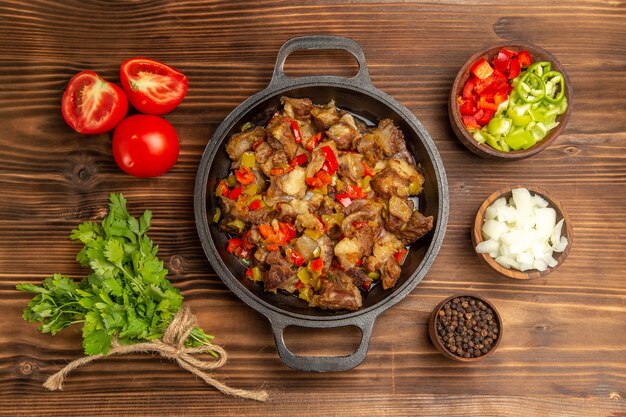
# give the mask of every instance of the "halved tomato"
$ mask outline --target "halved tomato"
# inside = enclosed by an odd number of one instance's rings
[[[128,100],[123,90],[118,86],[105,80],[93,71],[82,71],[74,76],[70,81],[62,97],[62,114],[68,125],[78,132],[84,134],[98,134],[112,130],[126,115],[128,108]]]
[[[147,114],[161,115],[170,112],[179,105],[187,93],[188,83],[186,76],[172,67],[160,62],[146,58],[133,58],[122,63],[120,70],[120,77],[121,83],[132,105],[141,112]]]

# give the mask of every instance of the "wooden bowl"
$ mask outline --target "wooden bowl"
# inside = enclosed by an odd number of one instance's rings
[[[482,297],[471,293],[466,293],[464,294],[460,294],[449,297],[440,302],[433,310],[430,316],[428,326],[428,330],[431,341],[437,350],[438,350],[446,357],[450,359],[462,362],[475,362],[483,359],[491,355],[498,347],[502,339],[503,331],[502,320],[500,314],[493,304]],[[437,333],[436,323],[439,310],[449,301],[450,301],[458,297],[470,297],[482,302],[488,306],[494,312],[498,327],[498,336],[490,351],[478,357],[468,358],[458,356],[449,351],[445,346]]]
[[[477,155],[485,158],[506,161],[512,161],[526,158],[538,153],[549,146],[560,134],[567,124],[572,110],[572,84],[565,69],[551,53],[533,44],[520,42],[501,44],[478,52],[470,57],[461,68],[454,81],[450,94],[448,106],[449,117],[453,130],[461,142],[472,152]],[[528,149],[507,152],[499,151],[486,144],[479,144],[468,131],[463,123],[458,104],[457,99],[462,93],[463,88],[470,76],[470,68],[482,56],[490,62],[503,46],[514,51],[529,51],[534,61],[548,61],[552,63],[553,69],[562,73],[565,81],[565,95],[568,101],[568,107],[564,114],[557,117],[558,126],[549,132],[543,140]]]
[[[549,202],[549,207],[556,209],[556,222],[564,219],[564,226],[562,230],[562,235],[568,239],[568,246],[564,251],[559,253],[555,252],[552,257],[559,263],[554,267],[550,267],[544,271],[539,271],[535,269],[524,271],[524,272],[513,269],[506,268],[498,263],[488,254],[476,253],[482,260],[493,269],[501,274],[511,278],[524,280],[543,277],[549,274],[558,268],[565,260],[573,244],[573,231],[570,219],[559,201],[547,192],[547,191],[535,186],[515,185],[500,189],[489,196],[482,204],[479,208],[476,215],[471,237],[474,248],[479,243],[485,240],[482,234],[482,228],[486,211],[489,206],[495,201],[501,197],[505,197],[508,201],[512,194],[512,190],[516,188],[527,188],[533,195],[537,194]]]

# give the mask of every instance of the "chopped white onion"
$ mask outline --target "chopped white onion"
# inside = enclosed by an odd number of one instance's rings
[[[512,189],[512,196],[508,201],[503,197],[498,199],[486,209],[482,233],[486,240],[477,244],[476,251],[480,253],[488,254],[499,264],[507,268],[512,268],[522,271],[534,269],[541,271],[557,266],[558,262],[554,259],[553,254],[563,252],[568,245],[568,239],[562,235],[564,220],[556,221],[556,210],[550,207],[547,201],[539,195],[533,195],[525,188]]]

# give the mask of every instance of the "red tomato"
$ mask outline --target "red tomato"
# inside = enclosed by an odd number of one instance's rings
[[[98,134],[112,130],[126,115],[128,108],[128,100],[123,90],[118,86],[106,81],[93,71],[84,71],[75,75],[70,81],[62,97],[62,115],[69,126],[76,131],[83,134]]]
[[[167,113],[177,107],[186,95],[188,87],[188,81],[185,75],[179,72],[174,68],[163,63],[146,58],[133,58],[122,63],[120,70],[120,77],[121,83],[132,105],[142,113],[159,115]]]
[[[128,174],[138,177],[155,177],[166,173],[177,161],[180,146],[178,137],[173,126],[161,117],[150,115],[134,115],[123,120],[115,130],[112,143],[114,159],[120,168]]]

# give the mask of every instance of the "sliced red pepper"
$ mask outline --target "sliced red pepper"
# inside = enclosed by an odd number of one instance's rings
[[[348,207],[352,202],[352,200],[347,194],[341,193],[339,194],[337,194],[336,198],[344,207]]]
[[[306,184],[313,188],[319,188],[323,185],[320,179],[316,176],[312,177],[310,177],[305,179]]]
[[[404,258],[404,257],[408,251],[406,248],[395,253],[394,256],[397,262],[401,265],[402,265]]]
[[[482,99],[478,102],[477,107],[478,109],[491,110],[495,112],[498,108],[498,105],[494,103],[491,103],[481,98]]]
[[[495,104],[499,106],[499,105],[507,100],[509,96],[509,93],[505,91],[498,91],[494,96],[493,100]]]
[[[253,150],[255,150],[266,140],[263,138],[259,138],[261,139],[256,140],[252,145]]]
[[[489,123],[495,113],[495,111],[490,110],[486,110],[480,109],[474,116],[476,120],[476,121],[479,125],[483,126]]]
[[[290,242],[291,240],[295,239],[297,232],[296,234],[296,229],[294,225],[290,223],[284,222],[278,222],[280,231],[284,234],[285,238],[284,243]]]
[[[262,224],[260,225],[259,226],[259,230],[262,236],[267,240],[271,237],[269,236],[273,236],[274,232],[273,228],[268,224]]]
[[[290,166],[292,167],[299,166],[305,164],[308,160],[307,155],[305,154],[301,154],[297,156],[290,161]]]
[[[474,105],[473,101],[471,99],[467,100],[466,100],[460,105],[459,110],[462,116],[463,115],[473,115],[475,111]]]
[[[346,186],[345,189],[345,194],[349,197],[353,199],[360,199],[365,198],[368,196],[366,194],[360,186],[350,184],[350,185]]]
[[[246,270],[245,276],[249,278],[253,278],[253,274],[252,267],[251,267]]]
[[[223,180],[219,182],[216,188],[216,195],[219,196],[227,196],[229,193],[229,188],[227,184],[224,180]]]
[[[364,221],[356,221],[352,223],[352,226],[357,230],[361,229],[366,226],[368,225],[368,223]]]
[[[492,60],[493,68],[503,72],[507,71],[509,67],[511,59],[515,54],[515,53],[504,48],[502,48],[498,53]]]
[[[298,144],[302,143],[302,137],[299,126],[296,120],[290,119],[289,122],[291,126],[294,136],[295,142]]]
[[[530,66],[533,62],[533,61],[532,57],[528,51],[520,51],[518,55],[518,59],[521,66],[521,67],[526,67]]]
[[[310,187],[315,188],[319,188],[325,185],[328,185],[332,183],[332,176],[325,171],[320,170],[314,177],[306,178],[305,181]]]
[[[245,232],[242,238],[242,245],[246,250],[250,250],[254,248],[255,246],[255,244],[250,241],[251,233],[251,231],[249,230]]]
[[[270,174],[273,176],[283,175],[285,172],[285,168],[280,168],[280,167],[278,168],[273,168],[270,170]]]
[[[309,262],[309,269],[315,272],[321,272],[323,269],[324,264],[323,259],[320,257]]]
[[[355,264],[355,266],[359,267],[360,266],[361,266],[363,262],[363,258],[359,258]]]
[[[512,58],[510,67],[509,72],[508,79],[513,79],[520,75],[521,69],[521,65],[518,58],[514,57],[515,58]]]
[[[310,137],[305,146],[306,150],[313,151],[316,146],[318,145],[322,138],[322,134],[323,133],[319,132],[318,133]]]
[[[491,78],[495,81],[497,81],[500,88],[501,89],[503,85],[508,85],[508,78],[505,72],[502,72],[498,70],[495,70]]]
[[[470,129],[475,129],[479,130],[481,127],[477,122],[475,117],[473,116],[467,115],[469,116],[462,116],[462,119],[465,126]]]
[[[261,208],[262,204],[260,199],[256,199],[258,200],[254,200],[249,206],[249,209],[253,211],[257,210]]]
[[[369,291],[369,290],[371,286],[371,282],[369,281],[367,281],[362,284],[362,288],[367,291]]]
[[[373,177],[374,175],[373,171],[370,169],[366,162],[362,159],[361,161],[364,171],[364,175],[367,176]]]
[[[239,186],[229,192],[228,197],[229,198],[236,201],[243,191],[243,187]]]
[[[254,174],[248,167],[242,166],[236,171],[235,170],[235,175],[238,182],[243,185],[248,185],[253,183],[255,179],[255,175]]]
[[[265,246],[266,250],[271,251],[279,251],[280,249],[280,248],[277,244],[273,243],[269,244],[268,244]]]
[[[237,238],[232,238],[228,240],[228,244],[227,251],[230,253],[235,253],[237,249],[241,248],[243,243],[241,239]]]
[[[472,76],[468,80],[465,85],[463,89],[462,98],[467,100],[468,99],[472,99],[473,92],[478,80],[477,78]]]
[[[336,156],[334,152],[330,146],[323,146],[321,149],[326,159],[323,166],[322,165],[322,170],[326,171],[327,173],[331,175],[335,173],[338,167],[338,162]]]
[[[300,289],[304,284],[303,285],[302,281],[299,280],[295,285],[296,290],[297,289]]]
[[[290,249],[288,255],[290,262],[297,266],[301,266],[304,262],[305,260],[303,256],[295,250],[294,249]]]
[[[487,78],[493,73],[493,69],[487,60],[482,56],[477,62],[473,64],[470,70],[472,74],[473,74],[477,77],[482,80]]]

